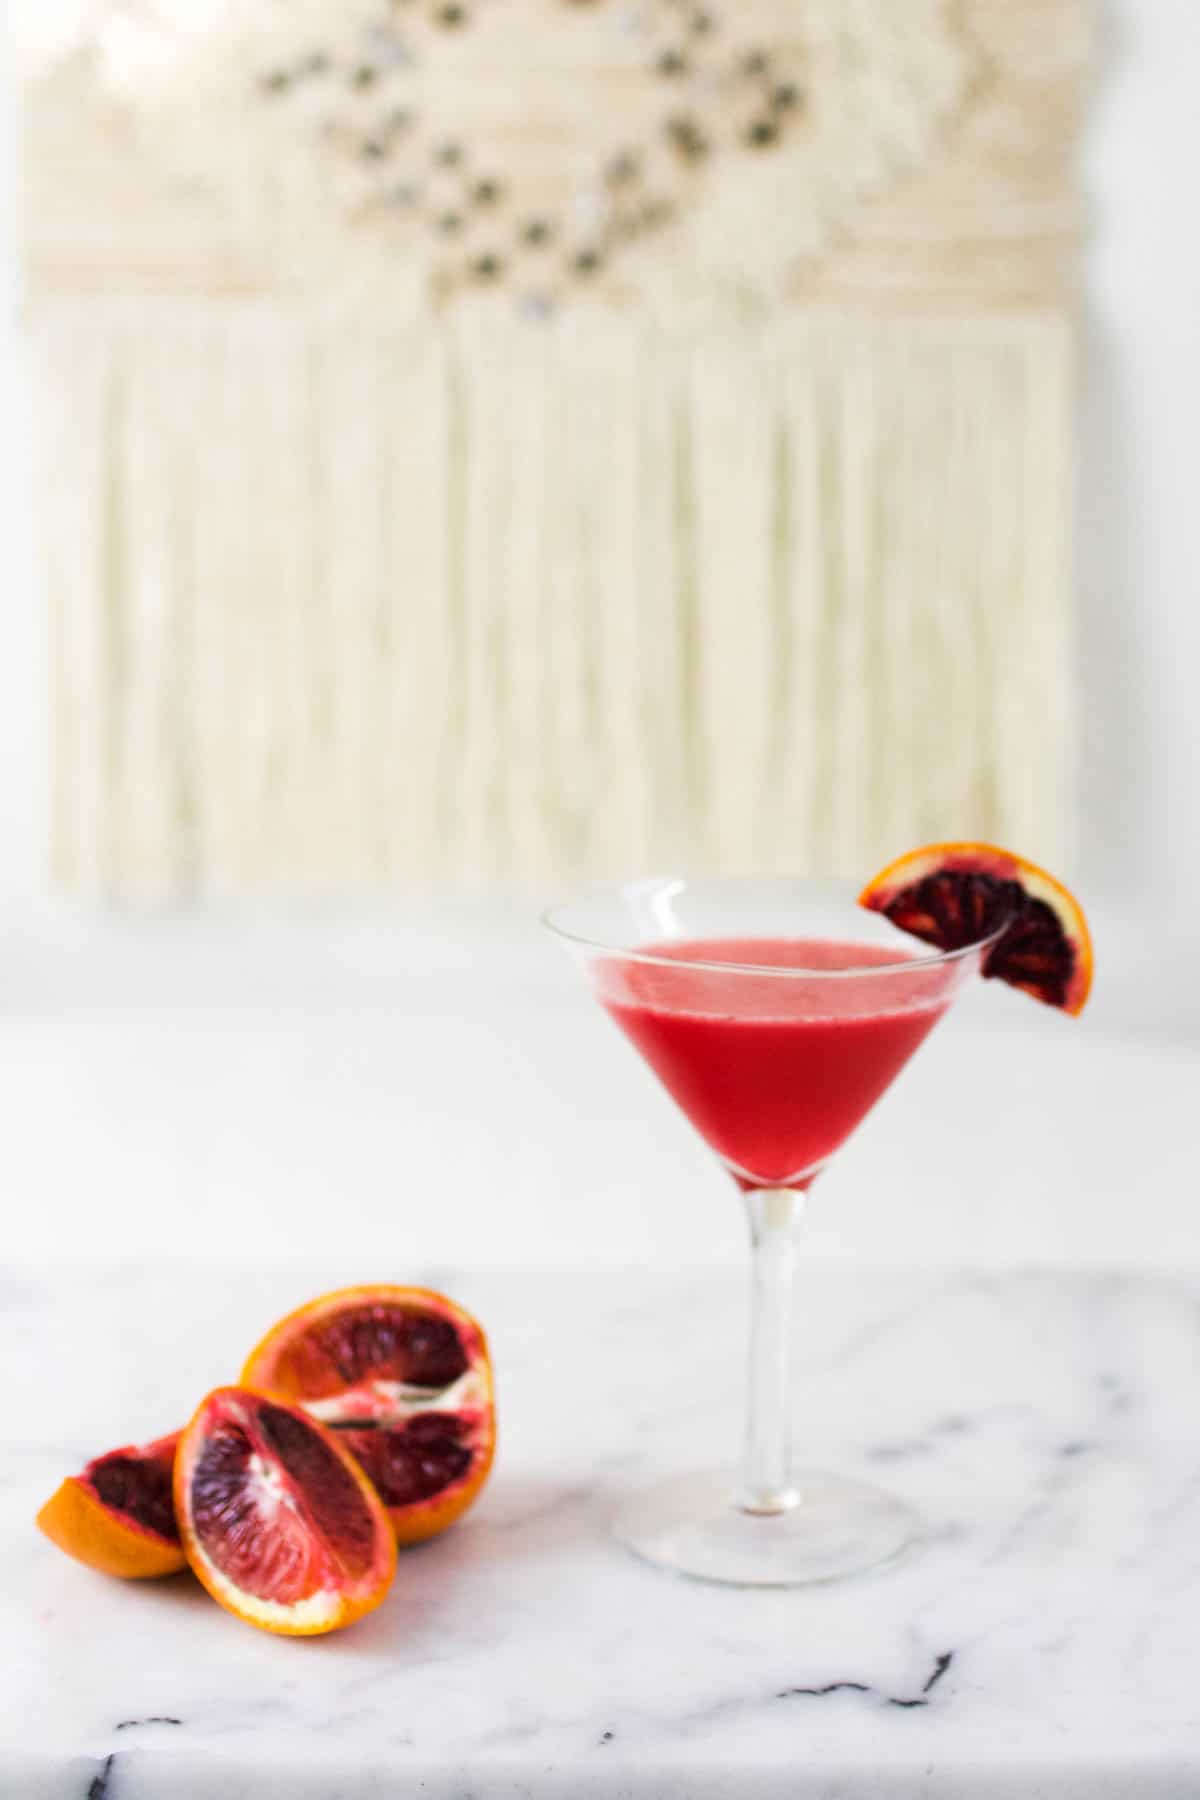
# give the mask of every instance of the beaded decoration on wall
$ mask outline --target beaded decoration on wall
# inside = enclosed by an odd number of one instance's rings
[[[1080,0],[269,0],[23,0],[28,259],[38,368],[44,563],[53,630],[57,871],[68,886],[124,894],[535,885],[655,860],[849,870],[920,834],[992,832],[1054,855],[1069,831],[1070,656],[1065,543],[1070,276],[1076,229],[1071,163],[1087,46]]]
[[[767,155],[803,127],[805,51],[794,40],[764,49],[751,16],[734,35],[704,0],[646,0],[639,6],[572,0],[541,10],[532,67],[523,53],[514,68],[512,8],[498,3],[417,5],[415,0],[395,0],[388,17],[365,26],[347,41],[282,59],[259,75],[259,92],[300,129],[314,128],[344,165],[339,184],[349,216],[386,233],[398,250],[427,257],[434,293],[448,296],[467,283],[504,282],[533,310],[547,309],[699,200],[712,159],[735,148]],[[603,109],[580,107],[580,86],[599,75]],[[448,33],[475,38],[469,59],[437,42]]]

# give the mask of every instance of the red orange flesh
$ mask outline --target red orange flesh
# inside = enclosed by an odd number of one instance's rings
[[[294,1403],[333,1429],[339,1442],[353,1453],[378,1489],[400,1543],[414,1543],[436,1536],[463,1515],[483,1489],[493,1463],[496,1433],[493,1379],[487,1340],[479,1322],[444,1295],[422,1288],[377,1284],[339,1290],[317,1298],[281,1320],[252,1352],[242,1372],[242,1383]]]
[[[230,1387],[207,1395],[181,1437],[174,1473],[175,1508],[185,1553],[197,1577],[219,1604],[248,1623],[282,1635],[310,1636],[343,1628],[377,1607],[389,1591],[395,1573],[396,1543],[384,1508],[362,1469],[336,1438],[301,1410],[247,1389]]]
[[[143,1446],[125,1446],[92,1460],[78,1476],[68,1477],[37,1514],[37,1525],[50,1540],[74,1559],[104,1573],[130,1579],[146,1579],[177,1573],[187,1565],[175,1518],[172,1497],[172,1470],[180,1434],[176,1433]]]

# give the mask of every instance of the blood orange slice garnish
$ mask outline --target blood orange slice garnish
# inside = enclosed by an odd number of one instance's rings
[[[56,1545],[77,1560],[104,1573],[134,1579],[158,1577],[178,1572],[187,1565],[177,1526],[172,1497],[172,1470],[180,1434],[175,1433],[142,1447],[126,1446],[92,1460],[79,1475],[67,1478],[37,1515],[37,1525]]]
[[[301,1637],[342,1628],[376,1607],[389,1591],[395,1571],[396,1543],[380,1499],[356,1462],[331,1434],[298,1409],[244,1389],[224,1387],[207,1396],[181,1437],[174,1472],[175,1507],[184,1549],[196,1575],[219,1604],[247,1622],[276,1633]]]
[[[984,958],[982,973],[1025,991],[1042,1002],[1075,1015],[1082,1010],[1092,985],[1093,949],[1085,914],[1069,890],[1044,870],[1006,850],[979,843],[942,843],[912,851],[884,868],[864,888],[858,903],[885,915],[900,928],[943,950],[956,950],[1003,930]]]
[[[484,1331],[471,1315],[441,1294],[417,1288],[375,1284],[337,1291],[314,1300],[277,1324],[250,1355],[242,1374],[244,1384],[294,1402],[332,1429],[368,1473],[386,1506],[399,1542],[412,1543],[436,1536],[462,1515],[480,1492],[491,1468],[495,1446],[495,1416],[491,1364]]]

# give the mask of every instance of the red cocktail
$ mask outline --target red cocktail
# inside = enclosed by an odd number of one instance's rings
[[[597,996],[642,1054],[673,1098],[742,1186],[804,1188],[869,1111],[948,1007],[951,995],[947,969],[882,945],[817,939],[719,939],[647,944],[641,960],[607,962],[597,968]],[[861,978],[851,982],[829,981],[829,973],[852,971]]]
[[[618,1533],[638,1554],[679,1572],[745,1585],[790,1585],[850,1574],[893,1556],[913,1536],[913,1516],[898,1501],[858,1482],[791,1468],[789,1382],[793,1230],[804,1190],[844,1143],[933,1028],[1005,927],[949,951],[917,951],[884,917],[856,913],[849,895],[832,902],[791,881],[641,882],[551,914],[548,922],[582,960],[593,991],[743,1190],[755,1249],[748,1409],[742,1476],[700,1475],[665,1483],[629,1503],[618,1522]]]

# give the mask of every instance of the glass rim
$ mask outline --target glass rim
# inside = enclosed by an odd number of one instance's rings
[[[693,969],[706,972],[836,981],[932,969],[962,961],[990,948],[1002,937],[1012,920],[1008,914],[988,933],[952,950],[937,950],[927,946],[913,954],[898,954],[894,962],[873,963],[835,969],[664,955],[569,929],[562,918],[590,904],[605,903],[664,890],[670,895],[705,888],[751,888],[806,889],[815,897],[853,896],[852,885],[782,875],[776,876],[648,877],[591,889],[575,898],[555,903],[541,911],[540,924],[570,946],[650,966]],[[913,936],[914,945],[924,942]]]

